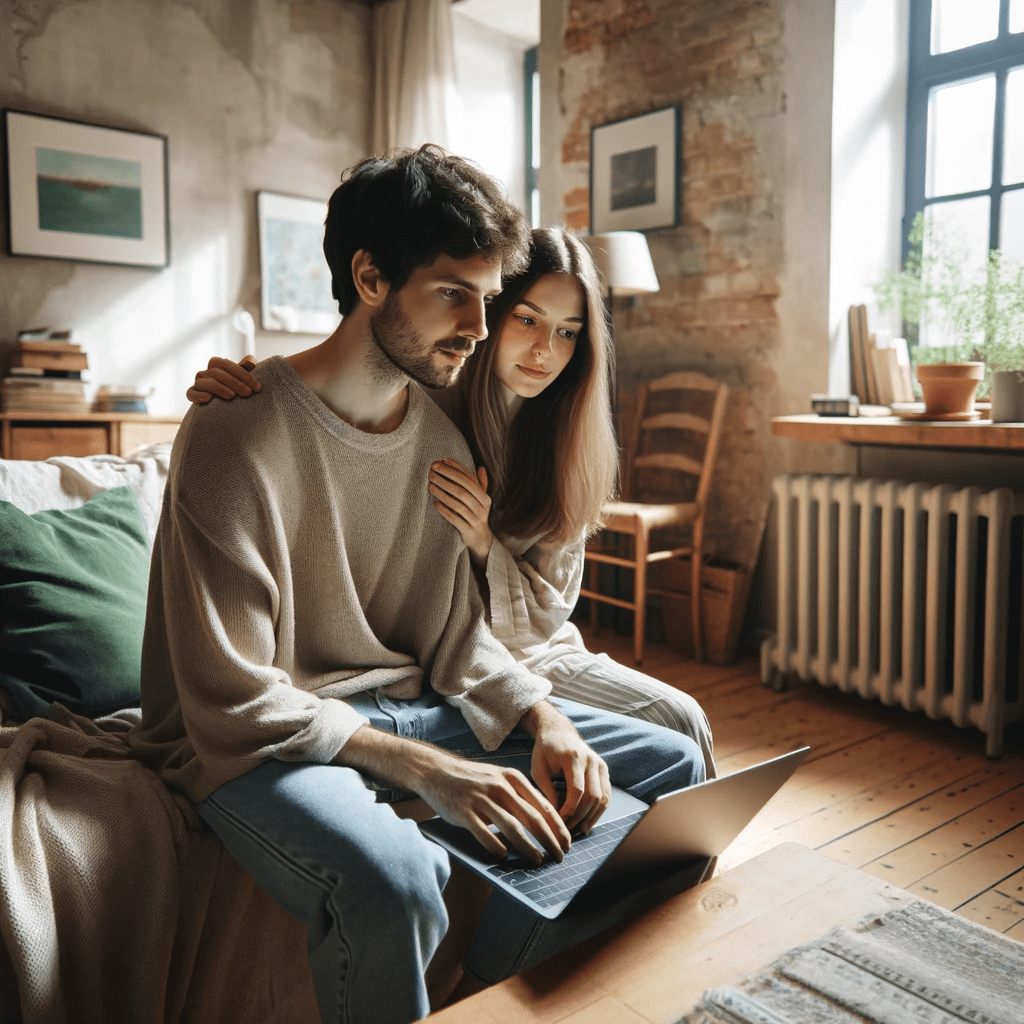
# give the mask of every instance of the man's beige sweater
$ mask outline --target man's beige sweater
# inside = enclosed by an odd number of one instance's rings
[[[527,709],[548,694],[551,685],[520,667],[486,627],[468,556],[458,534],[435,510],[426,485],[430,463],[450,456],[471,467],[469,449],[453,424],[415,387],[410,387],[408,412],[399,428],[383,435],[361,432],[336,417],[283,359],[275,356],[254,371],[265,387],[258,401],[215,402],[190,410],[177,435],[152,562],[142,668],[142,723],[130,737],[136,754],[157,768],[164,780],[199,802],[220,785],[270,758],[328,764],[365,720],[342,698],[381,687],[393,698],[415,698],[429,685],[457,706],[486,750],[497,747]]]

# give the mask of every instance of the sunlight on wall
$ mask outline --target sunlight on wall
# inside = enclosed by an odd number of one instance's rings
[[[81,267],[66,286],[51,291],[36,320],[57,326],[74,321],[74,339],[88,353],[90,366],[88,376],[90,393],[103,384],[125,384],[155,388],[148,402],[150,413],[163,414],[182,411],[188,407],[184,392],[212,354],[240,357],[240,335],[230,327],[231,308],[228,285],[228,238],[223,234],[205,242],[186,255],[174,255],[171,267],[154,275],[119,274],[120,290],[110,294],[110,268]],[[108,292],[85,304],[80,298],[102,279]]]
[[[511,200],[521,206],[525,204],[525,168],[523,53],[528,44],[521,39],[483,26],[464,16],[456,8],[452,10],[458,86],[463,116],[452,128],[452,148],[461,155],[471,159],[504,184]]]
[[[836,0],[832,137],[832,194],[829,308],[830,346],[829,393],[849,394],[849,375],[847,313],[851,304],[867,303],[870,330],[885,329],[898,336],[900,327],[896,313],[879,314],[871,287],[886,270],[899,268],[903,193],[908,26],[907,5],[896,0]]]
[[[467,107],[466,118],[458,145],[460,153],[478,164],[505,184],[513,200],[521,204],[523,149],[515,145],[517,138],[510,130],[523,106],[508,91],[487,95],[477,92],[473,98],[476,102]]]

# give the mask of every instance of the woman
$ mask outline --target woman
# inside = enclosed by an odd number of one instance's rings
[[[492,631],[526,668],[550,681],[556,696],[660,724],[689,735],[701,745],[709,779],[715,775],[710,729],[703,711],[692,696],[587,649],[577,628],[569,620],[582,583],[585,539],[600,526],[602,505],[613,493],[617,469],[617,449],[610,413],[609,381],[613,351],[597,272],[586,245],[562,229],[535,229],[532,236],[529,268],[508,282],[488,310],[489,340],[481,345],[455,386],[428,393],[464,432],[479,467],[475,475],[453,461],[433,464],[427,485],[438,510],[461,534],[480,578]],[[260,387],[244,366],[215,357],[186,394],[193,403],[248,394]]]

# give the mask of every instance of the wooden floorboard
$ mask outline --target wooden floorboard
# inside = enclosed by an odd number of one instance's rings
[[[1018,725],[1008,731],[1005,752],[1000,760],[987,759],[983,734],[812,684],[797,684],[780,695],[761,685],[758,660],[749,657],[729,666],[700,665],[659,645],[651,645],[642,670],[694,695],[704,707],[714,734],[716,763],[722,775],[804,744],[812,746],[806,761],[719,860],[721,872],[785,841],[795,840],[1020,941],[1024,939],[1024,730]],[[605,633],[593,638],[583,629],[589,647],[632,666],[631,638]]]

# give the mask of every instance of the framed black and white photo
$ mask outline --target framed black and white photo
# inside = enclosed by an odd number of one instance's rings
[[[99,126],[71,120],[7,109],[3,110],[3,132],[6,169],[7,247],[11,255],[158,268],[169,265],[167,138],[161,135]]]
[[[257,194],[261,276],[261,317],[264,330],[328,334],[333,332],[340,320],[337,302],[332,296],[330,271],[322,248],[327,205],[326,201],[262,191]]]
[[[590,232],[595,235],[620,230],[643,231],[677,226],[679,222],[679,185],[681,178],[681,107],[674,105],[591,129],[590,200]]]

